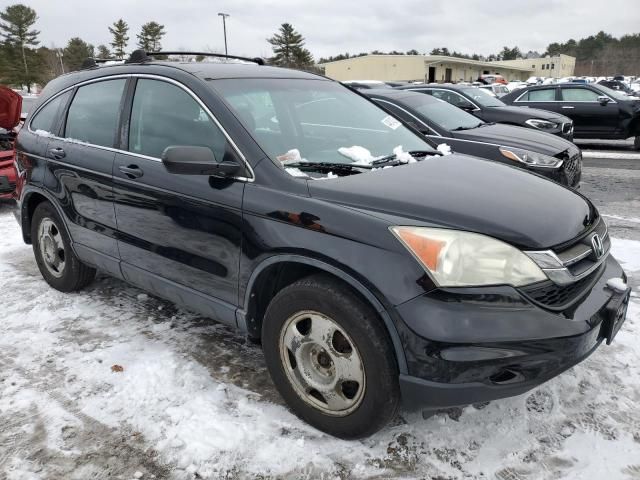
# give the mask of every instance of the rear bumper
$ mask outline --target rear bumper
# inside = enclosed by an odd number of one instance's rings
[[[397,308],[405,324],[401,331],[409,373],[400,377],[400,385],[405,408],[435,409],[487,401],[521,394],[560,374],[583,360],[596,350],[604,339],[607,305],[615,294],[606,285],[607,280],[614,277],[627,279],[614,257],[609,257],[602,274],[589,293],[563,312],[552,312],[533,304],[511,287],[493,287],[436,291],[414,299]]]

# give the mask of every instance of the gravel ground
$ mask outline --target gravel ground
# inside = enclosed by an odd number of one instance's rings
[[[640,161],[586,159],[582,190],[606,214],[614,240],[614,252],[630,273],[634,292],[627,322],[611,347],[602,347],[585,362],[527,394],[486,404],[447,410],[425,420],[418,414],[403,413],[396,422],[366,441],[343,442],[319,433],[288,413],[268,377],[260,349],[226,327],[174,307],[121,282],[101,275],[86,291],[66,296],[47,287],[37,270],[30,247],[23,244],[8,205],[0,205],[0,288],[2,304],[0,331],[0,480],[133,478],[182,479],[211,478],[368,478],[495,479],[508,480],[575,478],[640,479],[640,212]]]

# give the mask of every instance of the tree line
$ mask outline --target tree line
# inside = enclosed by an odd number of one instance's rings
[[[96,47],[78,37],[70,38],[64,48],[47,47],[40,45],[39,36],[41,32],[33,27],[39,18],[33,8],[20,4],[13,4],[0,11],[0,82],[30,89],[33,84],[45,84],[50,80],[63,73],[80,69],[84,61],[90,57],[109,59],[124,59],[129,40],[129,25],[121,18],[107,28],[113,40],[107,45],[101,44]],[[165,33],[164,26],[153,20],[142,25],[140,33],[136,35],[137,47],[150,51],[161,50],[161,41]]]

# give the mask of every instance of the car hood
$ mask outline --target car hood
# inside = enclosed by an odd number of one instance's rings
[[[522,106],[501,106],[499,107],[489,107],[483,110],[487,113],[496,116],[502,116],[500,115],[508,116],[512,118],[521,118],[525,120],[532,118],[547,120],[552,120],[559,123],[563,123],[572,121],[567,117],[557,113],[539,109]]]
[[[544,249],[572,240],[592,224],[597,212],[589,201],[567,188],[518,168],[469,156],[455,155],[432,157],[416,163],[360,174],[319,181],[308,181],[309,191],[312,197],[355,208],[399,224],[433,225],[481,233],[526,249]]]
[[[572,143],[558,136],[533,129],[503,124],[494,124],[492,125],[485,125],[477,128],[452,132],[455,138],[466,140],[490,143],[502,146],[509,146],[533,151],[552,156],[576,147]]]
[[[0,128],[7,130],[11,130],[19,124],[20,120],[22,102],[22,98],[19,94],[8,88],[0,86]]]

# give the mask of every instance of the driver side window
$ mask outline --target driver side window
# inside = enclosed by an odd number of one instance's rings
[[[136,86],[130,122],[128,151],[160,159],[165,149],[170,146],[202,146],[211,148],[218,161],[223,161],[227,151],[227,140],[222,132],[194,98],[183,89],[164,81],[145,79],[139,79]]]

